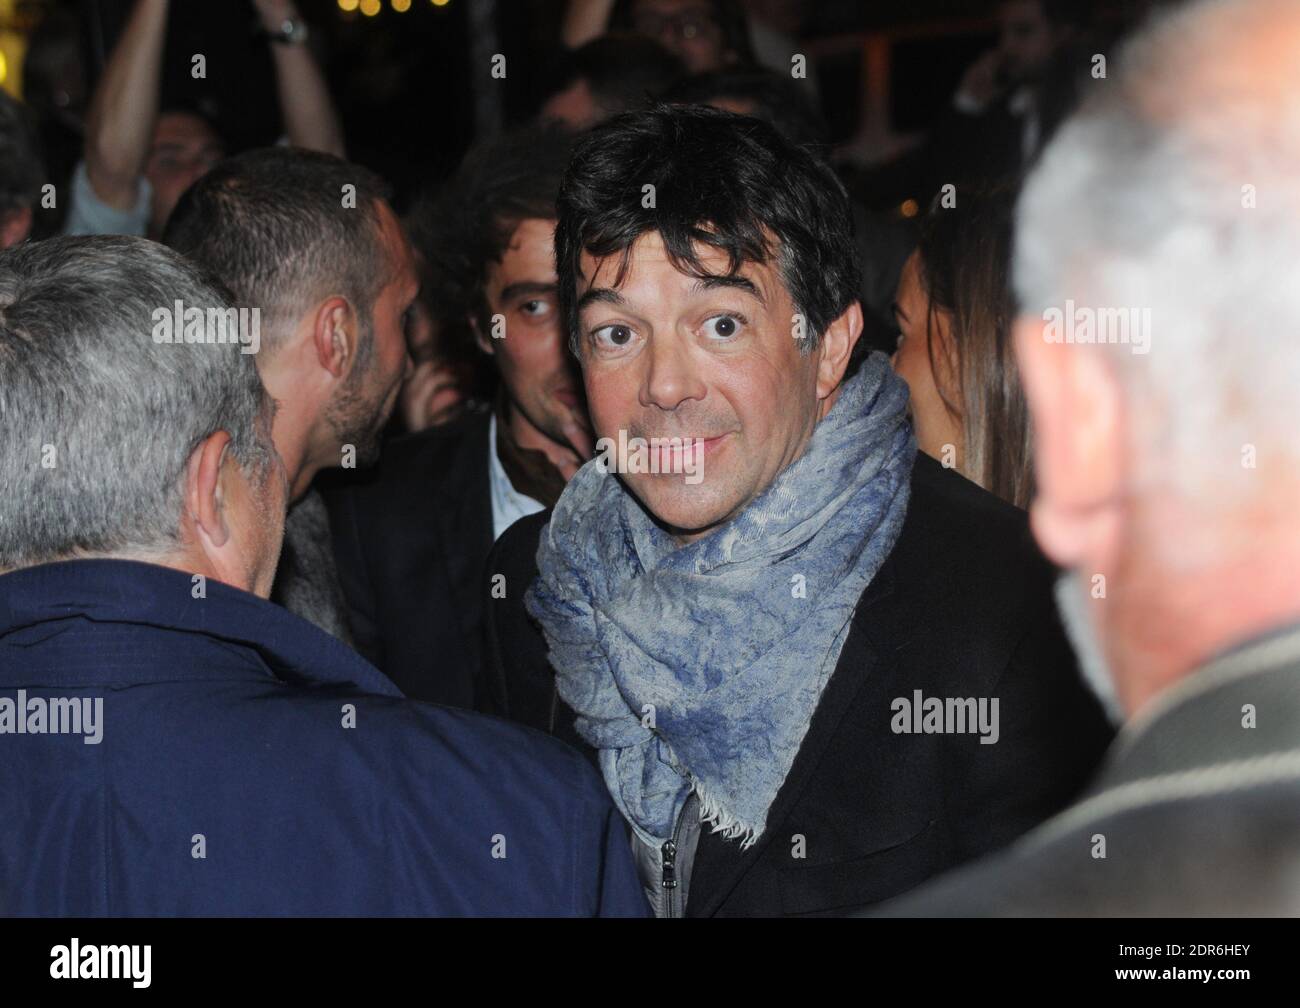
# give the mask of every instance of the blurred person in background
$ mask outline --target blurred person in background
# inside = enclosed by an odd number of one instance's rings
[[[225,155],[225,144],[212,123],[195,109],[160,108],[160,84],[170,0],[138,0],[91,98],[86,124],[84,161],[74,171],[70,204],[65,229],[70,234],[122,233],[159,237],[180,195]],[[289,144],[343,157],[343,136],[325,82],[306,43],[307,29],[291,0],[254,0],[263,32],[272,51],[279,101]]]
[[[1010,340],[1014,309],[1009,280],[1015,189],[1006,188],[985,193],[962,190],[954,207],[933,206],[922,226],[920,245],[905,264],[893,307],[898,333],[893,367],[909,386],[911,413],[919,449],[1015,506],[1026,508],[1033,487],[1028,412]]]
[[[609,116],[644,104],[656,98],[683,76],[685,67],[676,56],[656,42],[639,36],[623,34],[602,36],[562,55],[554,75],[553,92],[542,105],[540,116],[543,120],[560,122],[575,130],[584,129]]]
[[[407,344],[413,367],[399,394],[398,408],[403,432],[412,433],[455,422],[468,410],[480,412],[488,408],[494,386],[490,368],[476,349],[463,347],[445,322],[435,316],[433,296],[425,283],[413,304],[407,330]],[[429,274],[417,254],[417,270],[423,277]]]
[[[729,67],[692,75],[680,81],[663,96],[665,101],[682,104],[703,104],[744,115],[752,115],[767,121],[794,143],[814,148],[824,158],[829,132],[824,118],[811,99],[788,75],[763,67],[747,65]]]
[[[0,248],[8,248],[25,240],[32,230],[35,210],[40,198],[42,185],[47,181],[29,111],[5,92],[0,91]]]
[[[738,0],[570,0],[562,28],[562,39],[569,48],[577,48],[608,31],[627,32],[655,41],[677,56],[690,73],[707,72],[737,63],[753,64],[754,53],[744,9]]]
[[[76,11],[66,6],[50,5],[33,31],[22,61],[22,94],[24,102],[34,115],[48,182],[54,184],[58,193],[65,193],[75,167],[83,156],[87,89],[81,42],[81,23]],[[59,197],[52,206],[38,206],[32,237],[41,238],[62,232],[68,201]]]
[[[1034,161],[1038,153],[1080,97],[1080,80],[1088,78],[1096,43],[1091,38],[1088,0],[1001,0],[989,5],[998,22],[998,43],[969,66],[953,97],[951,106],[919,144],[899,156],[870,168],[854,184],[871,206],[897,205],[908,198],[926,207],[944,185],[986,187],[1014,183]]]

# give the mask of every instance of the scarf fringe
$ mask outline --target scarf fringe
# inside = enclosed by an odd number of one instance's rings
[[[765,824],[756,827],[741,820],[721,804],[708,785],[698,778],[690,775],[689,780],[700,801],[700,821],[710,826],[713,833],[721,833],[725,839],[741,838],[740,848],[744,850],[753,845],[761,834]]]

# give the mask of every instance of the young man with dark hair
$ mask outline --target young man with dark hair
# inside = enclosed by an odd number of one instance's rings
[[[554,504],[569,477],[590,455],[591,447],[577,367],[568,355],[558,313],[553,245],[554,202],[572,139],[558,129],[529,129],[475,149],[435,200],[415,212],[412,229],[428,273],[426,283],[439,294],[438,315],[448,339],[455,330],[490,357],[499,375],[499,392],[493,409],[389,443],[378,467],[328,494],[336,556],[357,647],[410,696],[466,708],[474,704],[473,682],[481,651],[482,607],[476,586],[494,539],[517,518]]]
[[[554,667],[550,706],[531,703],[535,726],[572,731],[594,752],[615,802],[631,825],[644,887],[660,916],[813,913],[885,899],[955,864],[1005,844],[1068,802],[1090,773],[1110,735],[1101,709],[1084,687],[1052,606],[1051,569],[1030,544],[1025,515],[915,451],[903,385],[878,353],[848,368],[862,325],[848,198],[829,169],[759,120],[701,107],[661,107],[608,120],[579,141],[561,190],[556,243],[560,316],[581,363],[598,455],[573,477],[552,513],[525,517],[498,542],[484,589],[492,647],[486,687],[514,717],[516,697],[534,698]],[[490,592],[494,574],[505,574],[506,597]]]

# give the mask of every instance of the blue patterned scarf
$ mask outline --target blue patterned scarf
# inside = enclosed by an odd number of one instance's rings
[[[784,470],[742,513],[709,535],[683,546],[652,522],[621,482],[590,461],[572,478],[542,533],[538,554],[539,577],[526,596],[526,607],[544,629],[559,693],[577,713],[576,731],[599,751],[601,770],[614,801],[642,839],[656,845],[670,836],[691,789],[699,796],[702,820],[747,847],[761,835],[772,803],[794,760],[842,646],[857,601],[893,547],[905,514],[916,446],[905,413],[907,391],[882,354],[873,354],[842,388],[838,400],[816,428],[804,454]]]

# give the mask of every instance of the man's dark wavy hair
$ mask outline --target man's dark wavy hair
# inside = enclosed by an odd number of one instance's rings
[[[573,141],[573,134],[559,125],[529,126],[486,141],[471,149],[454,175],[435,193],[426,194],[411,212],[409,223],[412,239],[424,262],[424,280],[441,323],[450,326],[464,326],[467,317],[473,317],[479,326],[486,329],[489,313],[485,292],[490,266],[501,261],[519,224],[528,219],[552,219],[555,215],[555,198]],[[473,332],[465,332],[464,338],[473,345]]]
[[[623,282],[632,245],[644,234],[657,231],[674,266],[688,276],[707,277],[697,253],[697,244],[722,249],[729,257],[728,275],[736,275],[746,263],[773,261],[804,324],[803,352],[818,346],[826,328],[858,297],[860,272],[847,193],[830,168],[806,150],[785,139],[767,122],[702,106],[658,105],[643,111],[625,113],[594,127],[578,142],[560,188],[556,248],[560,311],[576,355],[578,351],[577,282],[582,251],[599,258],[622,254],[614,284]],[[654,206],[645,206],[645,185],[654,185]]]

